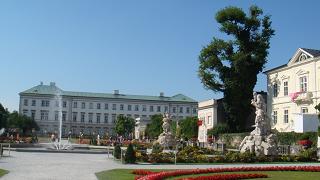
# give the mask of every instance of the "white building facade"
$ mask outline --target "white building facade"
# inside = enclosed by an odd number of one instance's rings
[[[198,141],[203,143],[207,143],[208,138],[207,136],[207,132],[208,130],[213,128],[218,122],[218,114],[217,109],[218,105],[218,101],[214,99],[210,99],[205,101],[199,102],[198,107],[198,118],[201,123],[202,124],[198,126]]]
[[[320,103],[320,51],[318,50],[303,48],[299,48],[287,64],[274,68],[265,72],[267,76],[268,99],[267,106],[268,116],[271,117],[271,127],[283,132],[287,132],[294,131],[298,132],[302,129],[305,129],[302,131],[313,131],[313,129],[317,129],[318,120],[316,116],[317,111],[314,107]],[[308,129],[309,126],[313,126],[315,128]],[[306,127],[299,127],[302,125]]]
[[[197,102],[194,100],[184,95],[180,94],[170,97],[165,96],[161,92],[159,96],[130,95],[120,94],[117,89],[112,93],[101,93],[79,92],[66,91],[62,90],[55,85],[55,83],[50,83],[50,85],[44,85],[42,82],[41,84],[20,93],[20,97],[19,112],[34,119],[38,124],[42,133],[49,133],[58,132],[59,103],[56,98],[56,92],[61,92],[62,98],[62,118],[63,126],[62,127],[63,135],[70,131],[74,134],[78,134],[83,131],[86,134],[96,133],[103,134],[114,134],[114,127],[117,116],[121,115],[134,118],[135,119],[140,117],[144,119],[150,119],[151,116],[155,114],[161,114],[168,112],[172,115],[173,119],[182,119],[189,116],[197,116]]]

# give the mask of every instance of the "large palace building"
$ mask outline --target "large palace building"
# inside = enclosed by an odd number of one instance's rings
[[[265,72],[267,76],[268,94],[268,114],[272,119],[271,123],[273,128],[283,132],[295,131],[297,132],[316,131],[318,126],[317,111],[314,107],[320,103],[320,50],[309,49],[303,48],[299,48],[288,63],[272,69]]]
[[[131,95],[122,94],[117,90],[112,93],[101,93],[79,92],[66,91],[62,90],[55,85],[55,83],[50,83],[50,85],[44,85],[43,83],[20,93],[20,97],[19,112],[32,118],[38,123],[41,133],[49,133],[58,132],[59,109],[62,109],[62,120],[63,124],[62,133],[65,134],[70,131],[74,134],[78,134],[83,131],[85,135],[93,132],[101,134],[114,134],[114,127],[117,116],[121,115],[134,118],[150,119],[150,116],[167,112],[171,114],[173,119],[182,119],[189,116],[197,116],[197,110],[198,102],[182,94],[178,94],[171,97],[168,97],[161,93],[157,96]],[[58,102],[57,93],[60,93],[62,98],[62,103]],[[58,107],[60,103],[62,107]]]

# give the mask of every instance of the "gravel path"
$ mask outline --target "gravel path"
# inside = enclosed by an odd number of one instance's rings
[[[0,168],[11,171],[7,175],[3,176],[0,180],[95,180],[97,179],[94,173],[105,170],[118,168],[135,169],[185,169],[198,168],[221,167],[257,166],[268,166],[269,164],[239,164],[217,165],[124,165],[114,161],[112,158],[108,159],[106,154],[82,154],[60,153],[44,153],[18,152],[12,151],[10,157],[4,157],[0,159]],[[315,165],[320,166],[320,163],[309,163],[305,164],[271,164],[273,166],[276,165],[282,166],[303,165],[301,166]]]

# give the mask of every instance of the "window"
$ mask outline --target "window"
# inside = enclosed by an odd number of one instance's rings
[[[116,121],[116,114],[112,114],[112,122],[115,123]]]
[[[85,109],[85,102],[82,102],[81,104],[81,108],[84,109]]]
[[[77,102],[73,102],[73,108],[77,108]]]
[[[108,110],[108,103],[105,103],[105,110]]]
[[[26,115],[27,117],[28,111],[27,109],[26,109],[23,110],[23,115]]]
[[[161,112],[161,106],[157,106],[157,112]]]
[[[101,115],[102,114],[98,113],[96,115],[96,121],[99,125],[100,122],[100,119]]]
[[[183,107],[180,107],[179,109],[179,113],[183,113]]]
[[[31,110],[31,117],[34,121],[36,112],[35,110]]]
[[[65,111],[63,111],[62,114],[62,121],[66,121],[67,116],[67,112]]]
[[[135,111],[139,111],[139,105],[135,105]]]
[[[128,111],[131,111],[132,110],[132,106],[130,105],[128,105]]]
[[[197,113],[197,109],[195,108],[193,108],[193,114],[196,114]]]
[[[49,107],[49,101],[47,100],[42,100],[41,102],[41,106],[44,107]]]
[[[32,106],[36,106],[36,100],[32,100]]]
[[[301,113],[305,113],[303,114],[308,113],[308,108],[306,107],[302,107],[301,109]]]
[[[142,105],[142,111],[145,112],[146,110],[146,105]]]
[[[63,108],[66,108],[67,106],[67,102],[65,101],[63,101]]]
[[[127,114],[127,117],[132,117],[132,115],[131,114]]]
[[[165,108],[164,112],[168,112],[168,106],[165,106]]]
[[[59,101],[55,101],[55,106],[57,107],[61,106],[59,104]]]
[[[288,81],[286,81],[282,84],[284,84],[284,96],[288,96]]]
[[[101,104],[99,103],[97,103],[97,109],[101,109]]]
[[[24,106],[28,106],[28,99],[24,99]]]
[[[57,121],[59,120],[59,112],[57,111],[55,111],[55,115],[54,120]]]
[[[43,120],[48,120],[48,117],[49,111],[43,110],[39,111],[41,112],[40,115],[40,119]]]
[[[212,121],[212,116],[208,116],[207,119],[207,124],[209,124],[210,125]]]
[[[300,86],[300,92],[306,92],[307,90],[307,78],[308,77],[304,76],[299,78]]]
[[[288,123],[289,122],[288,119],[289,121],[288,110],[284,110],[284,123]]]
[[[153,112],[154,111],[154,107],[152,106],[150,106],[149,109],[150,112]]]
[[[187,107],[186,109],[186,113],[190,113],[190,107]]]
[[[113,104],[112,106],[112,110],[116,110],[116,104]]]
[[[106,112],[104,115],[104,123],[108,123],[108,114]]]
[[[84,123],[85,119],[85,112],[81,112],[81,122]]]
[[[273,97],[277,97],[278,95],[278,86],[276,82],[273,86]]]
[[[139,118],[139,116],[140,115],[136,114],[135,113],[134,118]]]
[[[176,107],[173,107],[172,110],[173,113],[176,113]]]
[[[277,124],[277,111],[273,111],[273,123],[276,124]]]
[[[93,113],[89,113],[89,123],[92,123],[93,117]]]
[[[77,112],[73,112],[73,117],[72,115],[73,122],[76,122],[77,120]]]
[[[124,110],[124,105],[122,104],[120,104],[120,110]]]
[[[93,103],[89,103],[89,109],[93,109]]]

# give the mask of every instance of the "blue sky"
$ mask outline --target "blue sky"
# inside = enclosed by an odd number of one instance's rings
[[[266,69],[281,65],[287,62],[299,47],[319,49],[320,15],[318,11],[320,1],[277,1],[273,0],[265,1],[246,1],[170,0],[104,1],[65,0],[49,1],[0,1],[0,75],[1,79],[0,94],[0,102],[11,110],[18,110],[19,98],[18,93],[39,84],[41,80],[46,84],[53,81],[61,88],[65,90],[96,92],[111,92],[115,89],[119,89],[121,93],[130,94],[136,94],[157,95],[162,92],[169,96],[182,93],[196,100],[203,100],[211,98],[220,98],[223,94],[217,94],[204,89],[197,75],[199,53],[203,46],[207,45],[213,37],[225,38],[218,30],[218,26],[213,17],[218,10],[227,6],[238,6],[247,11],[251,4],[255,4],[263,9],[264,13],[272,16],[272,25],[276,32],[271,41],[271,46]],[[260,74],[255,90],[266,90],[266,75]]]

